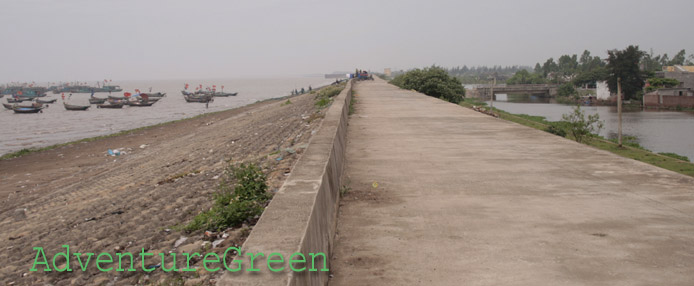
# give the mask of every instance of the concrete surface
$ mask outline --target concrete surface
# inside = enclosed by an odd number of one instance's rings
[[[330,271],[310,271],[294,272],[290,270],[289,260],[291,255],[298,252],[309,258],[309,253],[323,253],[329,258],[333,248],[338,202],[344,163],[345,145],[349,104],[351,96],[351,83],[348,83],[345,89],[337,96],[327,112],[320,128],[311,139],[308,148],[294,166],[291,173],[283,185],[273,198],[249,236],[241,248],[242,254],[237,259],[242,259],[242,272],[226,272],[216,285],[327,285]],[[272,267],[276,269],[284,266],[284,271],[274,272],[269,270],[267,257],[274,252],[281,254],[285,263],[272,263]],[[246,254],[254,254],[263,253],[264,255],[254,260],[254,264],[259,272],[246,272],[251,260]],[[291,264],[296,268],[311,267],[310,263],[304,264]],[[323,263],[317,259],[315,269],[322,269]],[[326,261],[329,270],[331,261]],[[228,265],[233,268],[238,265]]]
[[[360,82],[355,85],[356,113],[351,117],[348,130],[346,181],[351,187],[341,201],[330,285],[694,285],[694,179],[576,143],[547,133],[477,113],[468,109],[414,92],[401,90],[378,80],[374,82]]]

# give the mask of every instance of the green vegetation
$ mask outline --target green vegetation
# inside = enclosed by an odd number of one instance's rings
[[[561,97],[568,97],[572,96],[577,95],[576,89],[575,89],[573,84],[569,83],[565,83],[561,85],[560,85],[557,92],[557,95]]]
[[[580,106],[576,106],[571,113],[562,115],[562,120],[567,128],[567,133],[570,133],[575,141],[580,143],[586,139],[590,139],[593,135],[599,133],[599,130],[602,129],[603,125],[602,121],[599,120],[599,115],[597,114],[589,115],[586,119],[584,112],[580,108]]]
[[[352,95],[350,98],[349,107],[348,115],[351,115],[355,113],[355,105],[357,100],[356,99],[356,95],[354,91],[353,90],[351,91]]]
[[[609,90],[613,93],[617,93],[617,87],[618,79],[621,79],[622,94],[626,100],[639,99],[638,95],[642,90],[645,84],[646,73],[641,70],[639,64],[645,53],[639,50],[638,46],[631,45],[624,50],[614,50],[608,51],[608,63],[606,67],[608,75],[606,79],[608,84]]]
[[[526,70],[521,70],[517,72],[505,82],[508,84],[544,84],[548,82],[541,74],[535,73],[531,73]]]
[[[460,81],[456,78],[449,76],[445,69],[433,66],[428,68],[411,70],[404,74],[399,75],[393,79],[390,83],[404,89],[416,90],[427,95],[445,100],[454,103],[460,103],[463,99],[465,94],[465,90]]]
[[[672,88],[677,86],[680,84],[679,80],[670,78],[649,78],[647,81],[649,85],[650,86],[646,87],[646,91],[649,92],[662,88]]]
[[[582,143],[599,149],[611,152],[620,156],[640,161],[669,170],[682,174],[694,177],[694,164],[662,154],[657,154],[641,148],[636,148],[626,145],[620,147],[615,143],[595,136],[592,140],[583,141]],[[513,114],[502,110],[494,109],[500,118],[543,131],[548,131],[551,125],[559,125],[563,124],[559,122],[547,122],[544,117],[519,114]],[[467,99],[460,104],[469,108],[485,104],[474,99]],[[570,134],[566,138],[573,139]],[[563,127],[554,127],[557,128],[565,128]]]
[[[287,101],[286,101],[281,105],[283,106],[292,104],[293,103],[289,100],[291,99],[287,99]]]
[[[346,82],[335,85],[331,85],[320,89],[316,94],[316,101],[315,105],[320,108],[323,108],[327,106],[332,102],[332,98],[340,94],[340,92],[346,87]]]
[[[255,164],[241,164],[238,166],[230,165],[225,172],[225,177],[220,184],[218,192],[214,196],[214,206],[209,210],[196,215],[192,221],[183,228],[187,231],[190,232],[202,229],[216,231],[223,230],[229,227],[237,226],[257,216],[261,215],[267,203],[271,197],[267,191],[266,176],[261,169]]]
[[[660,152],[662,153],[658,153],[658,154],[669,157],[684,161],[689,162],[690,162],[689,158],[685,156],[680,155],[675,153],[665,152]]]

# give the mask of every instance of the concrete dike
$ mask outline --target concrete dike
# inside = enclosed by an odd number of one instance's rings
[[[237,272],[226,272],[217,285],[327,285],[329,277],[329,271],[320,271],[323,267],[323,261],[317,258],[315,266],[319,271],[309,271],[312,260],[308,253],[324,253],[327,257],[326,265],[330,268],[330,257],[333,249],[341,182],[344,164],[348,114],[353,82],[349,82],[343,91],[337,96],[327,112],[320,128],[311,140],[308,148],[293,168],[292,172],[266,209],[241,249],[241,253],[237,259],[242,260],[242,270]],[[306,266],[306,270],[297,272],[291,270],[289,264],[290,256],[295,253],[303,253],[306,257],[306,264],[292,264],[298,268]],[[282,271],[274,272],[268,269],[268,257],[272,253],[282,254],[285,262],[271,264],[275,269],[285,267]],[[261,270],[256,272],[247,271],[249,260],[245,254],[265,254],[254,259],[254,266]]]

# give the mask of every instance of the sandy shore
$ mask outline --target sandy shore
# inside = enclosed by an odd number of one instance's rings
[[[128,272],[100,272],[92,265],[85,273],[72,261],[73,272],[29,272],[37,252],[32,247],[43,247],[49,259],[67,243],[73,252],[126,252],[139,253],[143,248],[151,253],[187,252],[202,251],[204,235],[200,233],[186,234],[176,229],[201,211],[209,208],[221,174],[229,162],[254,161],[261,163],[268,175],[270,190],[278,189],[320,122],[322,111],[315,108],[313,94],[291,98],[291,104],[284,104],[286,100],[274,100],[137,131],[129,134],[69,145],[12,159],[0,161],[0,237],[0,280],[3,284],[30,285],[49,283],[56,285],[127,285],[165,282],[171,283],[194,279],[195,283],[208,283],[217,276],[203,270],[195,260],[197,272],[164,273],[160,270],[147,274],[142,271]],[[241,244],[248,230],[234,229],[227,232],[229,236],[212,251],[221,253],[226,247]],[[126,154],[119,156],[107,156],[107,149],[123,149]],[[275,152],[291,147],[297,152]],[[184,237],[185,241],[174,247],[175,242]]]

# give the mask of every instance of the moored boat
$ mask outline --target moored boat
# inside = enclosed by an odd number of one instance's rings
[[[217,93],[213,93],[212,95],[215,97],[223,97],[236,96],[238,93],[237,92],[233,93],[228,93],[221,92]]]
[[[42,112],[42,108],[41,107],[35,108],[37,107],[24,107],[15,106],[14,105],[13,110],[15,113],[37,113]]]
[[[56,102],[57,100],[58,99],[44,100],[39,98],[39,99],[36,100],[37,103],[47,104],[51,104]]]
[[[139,107],[145,107],[152,106],[155,102],[137,101],[131,101],[127,104],[130,106]]]
[[[122,108],[125,104],[122,102],[118,102],[120,103],[111,104],[113,103],[103,104],[97,104],[97,108],[112,108],[110,109]]]
[[[208,95],[198,96],[189,95],[185,95],[184,98],[186,101],[187,102],[193,102],[204,103],[211,102],[213,101],[213,97]]]
[[[64,102],[64,106],[66,110],[75,111],[82,111],[86,110],[91,106],[87,105],[85,106],[77,105],[73,105],[65,103]]]
[[[89,97],[89,103],[92,104],[101,104],[105,103],[108,98],[91,97],[90,99]]]
[[[43,104],[39,103],[33,103],[30,105],[19,105],[15,103],[16,104],[7,104],[3,103],[4,108],[5,108],[12,111],[13,107],[27,108],[42,108],[43,106]]]

